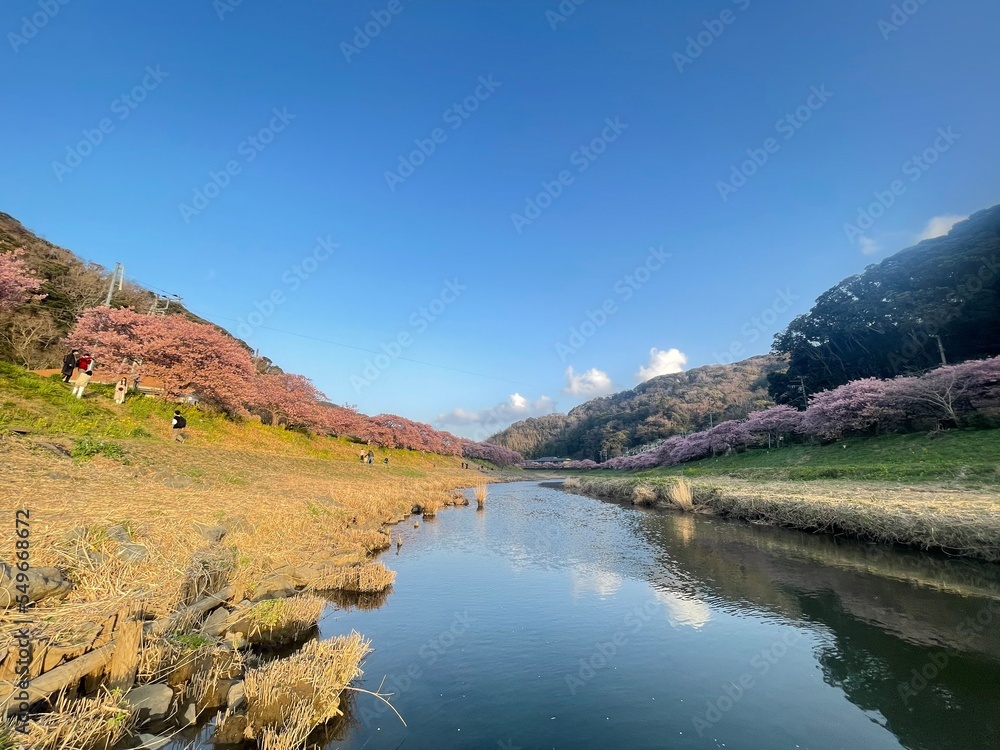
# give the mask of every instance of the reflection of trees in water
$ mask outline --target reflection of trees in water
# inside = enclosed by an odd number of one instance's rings
[[[835,636],[835,644],[821,648],[818,657],[827,683],[840,688],[851,702],[867,711],[876,711],[885,717],[886,725],[905,747],[922,750],[965,750],[1000,747],[1000,713],[997,702],[1000,691],[1000,666],[995,662],[985,663],[977,655],[920,647],[859,620],[836,606],[835,596],[828,594],[823,597],[802,599],[804,612],[829,627]]]
[[[841,689],[857,707],[884,715],[888,727],[906,747],[933,750],[1000,747],[1000,568],[834,538],[730,522],[715,518],[677,521],[691,517],[650,513],[640,532],[660,549],[660,564],[694,581],[719,598],[715,606],[760,609],[822,626],[833,639],[816,653],[827,683]],[[948,656],[944,668],[935,665],[931,657],[941,663],[943,652]],[[978,617],[990,626],[969,627]],[[932,678],[924,684],[919,673],[923,671]]]

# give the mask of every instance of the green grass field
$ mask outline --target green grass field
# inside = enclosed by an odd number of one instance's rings
[[[987,430],[953,430],[930,435],[923,433],[842,440],[830,445],[793,445],[779,449],[755,449],[736,454],[638,473],[638,476],[665,476],[682,475],[692,477],[728,476],[741,479],[794,480],[801,481],[839,479],[916,482],[947,481],[978,485],[1000,485],[1000,429]]]

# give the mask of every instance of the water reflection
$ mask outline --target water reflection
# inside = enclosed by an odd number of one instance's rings
[[[994,566],[828,537],[707,518],[646,511],[639,530],[657,549],[661,565],[676,567],[715,599],[718,608],[741,613],[751,608],[822,626],[832,637],[816,654],[826,682],[841,689],[847,698],[889,729],[908,748],[932,750],[1000,747],[1000,583],[1000,571]]]
[[[666,606],[668,622],[674,627],[685,626],[697,629],[702,627],[711,620],[711,609],[706,603],[695,598],[668,591],[656,591],[654,594],[658,600]]]
[[[368,694],[348,694],[347,714],[316,741],[330,748],[487,748],[506,747],[753,748],[964,750],[1000,748],[1000,567],[705,517],[635,509],[525,484],[491,487],[487,509],[447,508],[433,521],[400,525],[393,533],[405,542],[386,562],[399,573],[394,592],[381,595],[328,594],[331,606],[321,622],[321,638],[356,629],[374,642],[360,687],[390,692],[408,727]]]
[[[598,569],[588,565],[581,565],[573,568],[571,572],[571,580],[573,595],[576,598],[586,593],[594,593],[603,598],[613,595],[622,587],[622,577],[612,571]]]

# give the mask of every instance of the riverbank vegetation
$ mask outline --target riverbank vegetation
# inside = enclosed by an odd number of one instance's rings
[[[568,488],[613,501],[660,507],[683,507],[677,500],[679,480],[689,481],[694,510],[739,518],[754,522],[945,551],[1000,562],[1000,430],[969,430],[847,438],[827,445],[807,444],[755,449],[677,465],[637,471],[569,471]]]
[[[185,407],[189,433],[186,443],[174,442],[169,421],[175,405],[149,396],[132,396],[120,407],[98,386],[78,401],[62,383],[0,365],[0,482],[7,507],[30,512],[30,605],[25,617],[16,610],[16,568],[4,568],[0,594],[0,702],[16,708],[18,619],[31,621],[29,745],[61,749],[76,738],[112,736],[100,727],[112,714],[123,737],[153,728],[167,732],[222,711],[225,736],[274,744],[276,736],[301,737],[339,713],[340,692],[357,673],[368,643],[349,635],[332,650],[296,651],[295,662],[279,668],[266,654],[275,647],[310,639],[326,600],[343,601],[387,591],[395,575],[371,558],[391,542],[383,527],[407,517],[414,508],[455,504],[453,489],[482,481],[482,472],[464,468],[461,457],[372,445],[377,461],[361,463],[356,441],[266,425],[252,418],[235,419],[221,412]],[[269,686],[288,672],[308,682],[311,708],[273,712],[281,697]],[[12,522],[0,532],[0,560],[16,562],[19,538]]]

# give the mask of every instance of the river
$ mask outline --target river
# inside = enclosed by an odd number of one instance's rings
[[[490,486],[486,508],[448,508],[414,528],[412,520],[392,530],[404,543],[382,557],[399,574],[390,595],[357,603],[333,602],[320,622],[320,638],[356,630],[372,639],[374,650],[364,664],[363,690],[387,692],[406,725],[383,703],[367,693],[351,693],[348,718],[328,730],[326,748],[427,750],[443,748],[728,748],[734,750],[987,750],[1000,745],[1000,567],[697,515],[634,508],[567,493],[550,484],[520,483]]]

